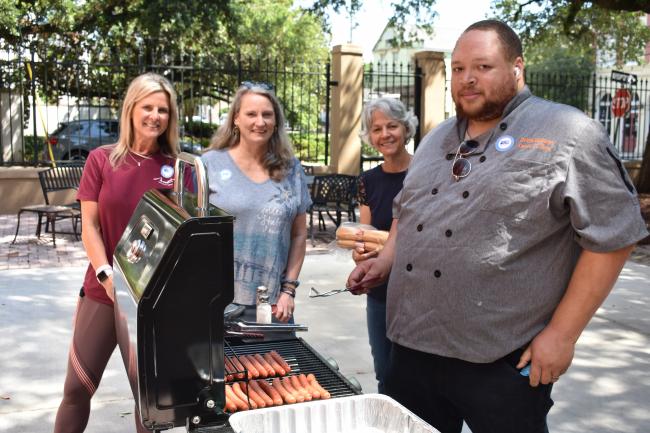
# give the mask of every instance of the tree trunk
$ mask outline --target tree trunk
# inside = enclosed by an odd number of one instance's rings
[[[637,191],[640,193],[650,193],[650,128],[646,139],[644,153],[640,170],[639,175],[637,181]]]

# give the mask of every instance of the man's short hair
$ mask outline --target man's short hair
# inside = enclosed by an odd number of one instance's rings
[[[476,22],[467,27],[463,33],[466,33],[472,30],[489,31],[495,31],[503,47],[504,53],[508,61],[513,61],[518,57],[523,57],[523,53],[521,40],[511,27],[501,21],[493,19],[489,19]]]

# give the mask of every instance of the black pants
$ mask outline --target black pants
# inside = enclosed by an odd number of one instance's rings
[[[473,433],[547,433],[546,416],[553,403],[550,396],[552,385],[540,385],[534,388],[529,385],[528,377],[521,376],[515,367],[523,350],[518,350],[492,363],[480,364],[424,353],[393,344],[386,380],[386,393],[443,433],[460,433],[464,419]]]

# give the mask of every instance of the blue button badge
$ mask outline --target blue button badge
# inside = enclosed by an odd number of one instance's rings
[[[496,142],[495,145],[496,150],[500,152],[505,152],[510,150],[514,145],[515,141],[513,137],[511,136],[506,135],[499,137]]]
[[[166,179],[168,179],[172,177],[174,173],[174,169],[172,166],[168,165],[163,165],[161,168],[161,176]]]

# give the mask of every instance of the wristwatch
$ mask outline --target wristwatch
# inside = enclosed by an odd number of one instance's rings
[[[99,267],[96,271],[96,277],[97,279],[100,284],[105,282],[113,272],[112,268],[110,265],[106,264]]]

